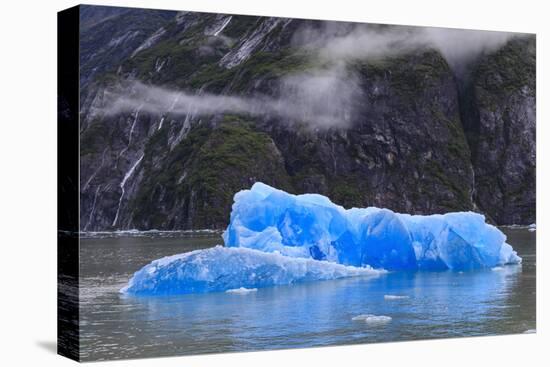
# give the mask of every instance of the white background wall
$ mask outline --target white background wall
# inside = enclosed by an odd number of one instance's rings
[[[4,366],[21,365],[68,365],[74,363],[55,354],[56,322],[56,12],[76,4],[72,1],[51,0],[47,1],[5,1],[1,12],[0,77],[1,98],[0,134],[0,364]],[[543,1],[504,1],[458,0],[452,1],[339,0],[330,2],[287,0],[250,1],[240,0],[223,1],[207,0],[147,0],[119,1],[105,0],[94,4],[127,6],[309,18],[514,31],[537,33],[538,91],[537,157],[538,161],[538,193],[537,306],[538,334],[393,343],[271,352],[230,354],[111,362],[113,366],[179,366],[183,365],[198,366],[340,366],[355,364],[359,366],[396,365],[457,366],[534,366],[549,362],[550,350],[548,258],[550,242],[548,224],[549,195],[545,193],[549,180],[549,137],[548,119],[550,51],[550,38],[548,14]]]

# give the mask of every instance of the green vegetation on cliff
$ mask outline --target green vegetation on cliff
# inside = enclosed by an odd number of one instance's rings
[[[289,189],[289,180],[283,166],[282,160],[272,140],[267,134],[254,130],[253,125],[233,116],[226,116],[223,122],[215,128],[199,125],[191,129],[185,139],[175,147],[166,160],[154,162],[155,151],[163,139],[160,131],[146,151],[144,167],[145,178],[133,203],[135,220],[147,221],[152,208],[156,207],[159,200],[174,204],[182,200],[190,222],[178,224],[199,228],[212,227],[214,223],[221,224],[227,221],[234,193],[247,188],[260,177],[267,182],[282,188]],[[166,211],[157,211],[150,224],[151,228],[165,228],[170,221],[171,208],[166,206]]]

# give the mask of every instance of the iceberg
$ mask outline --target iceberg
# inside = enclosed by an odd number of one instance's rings
[[[242,190],[235,195],[229,225],[223,235],[225,246],[232,248],[248,248],[267,253],[276,253],[289,257],[311,259],[357,267],[383,268],[389,270],[451,270],[460,271],[487,268],[520,263],[521,259],[506,241],[506,236],[496,227],[486,223],[483,215],[472,212],[460,212],[422,216],[396,213],[390,210],[376,207],[346,209],[331,202],[327,197],[317,194],[293,195],[258,182],[249,190]]]
[[[158,259],[136,272],[121,292],[130,295],[167,295],[216,292],[226,292],[232,294],[246,294],[265,287],[360,276],[376,276],[390,270],[449,270],[460,271],[478,269],[501,270],[503,265],[521,263],[521,259],[506,241],[506,236],[497,228],[486,223],[483,215],[471,212],[462,212],[426,216],[395,213],[391,210],[372,207],[346,209],[331,202],[327,197],[316,194],[293,195],[261,183],[255,183],[250,190],[242,190],[235,195],[229,225],[223,235],[225,247],[219,246]],[[380,322],[380,316],[360,315],[367,321]],[[386,295],[384,299],[399,299],[404,297]]]
[[[127,286],[121,289],[121,293],[138,296],[157,295],[173,295],[230,291],[229,293],[244,293],[253,289],[279,285],[286,285],[304,282],[362,276],[377,276],[385,272],[367,267],[355,267],[305,258],[283,256],[277,253],[269,253],[247,248],[230,248],[217,246],[209,249],[199,250],[158,259],[140,269],[130,280]]]
[[[410,296],[402,295],[384,295],[384,299],[387,300],[395,300],[408,299],[409,297]]]
[[[257,288],[253,288],[249,289],[247,288],[241,287],[236,289],[231,289],[224,291],[227,293],[242,295],[244,295],[252,293],[257,292]]]
[[[363,321],[368,324],[384,324],[389,322],[393,319],[389,316],[382,315],[362,314],[363,315],[359,315],[352,318],[352,321]]]

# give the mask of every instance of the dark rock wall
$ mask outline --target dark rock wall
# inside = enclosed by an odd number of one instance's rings
[[[482,58],[476,67],[467,87],[467,93],[471,96],[469,110],[465,119],[468,139],[472,152],[472,161],[474,166],[476,183],[475,199],[481,211],[487,214],[497,223],[535,223],[536,145],[536,66],[535,37],[512,40],[499,50]]]
[[[381,59],[351,63],[346,67],[357,77],[359,93],[352,106],[355,112],[346,128],[312,129],[298,120],[291,123],[280,117],[219,114],[204,116],[147,113],[137,108],[133,112],[105,115],[101,111],[116,90],[131,96],[134,91],[123,83],[131,79],[188,92],[241,95],[279,95],[278,79],[312,67],[310,58],[292,46],[293,37],[303,26],[318,27],[322,22],[242,16],[233,16],[220,37],[211,35],[228,17],[215,14],[156,12],[150,17],[141,12],[110,11],[107,18],[104,8],[83,6],[84,27],[81,31],[81,229],[86,230],[126,229],[179,229],[222,228],[227,225],[234,193],[259,181],[296,193],[318,192],[347,207],[379,206],[402,212],[425,214],[477,209],[499,224],[535,222],[535,37],[514,38],[495,52],[479,57],[469,68],[468,77],[458,78],[438,51],[425,48]]]

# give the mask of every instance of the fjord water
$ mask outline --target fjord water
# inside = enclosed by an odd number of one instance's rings
[[[223,242],[218,234],[153,233],[136,235],[96,236],[81,239],[80,317],[81,333],[81,356],[83,360],[115,359],[321,346],[453,337],[522,333],[536,328],[536,307],[535,280],[536,260],[535,233],[521,228],[503,228],[509,242],[523,259],[523,264],[493,269],[467,272],[394,272],[375,278],[354,278],[266,288],[250,293],[217,293],[162,297],[128,297],[118,293],[133,273],[151,261],[166,256],[213,246]],[[366,322],[364,318],[351,319],[366,314],[391,317],[381,322]]]

